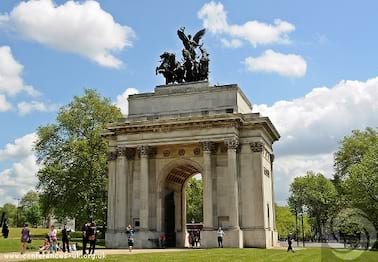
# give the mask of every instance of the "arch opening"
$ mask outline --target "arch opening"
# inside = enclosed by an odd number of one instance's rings
[[[167,175],[166,175],[163,183],[164,201],[163,205],[164,209],[163,215],[164,217],[162,230],[163,228],[166,238],[166,247],[183,247],[189,245],[187,236],[187,207],[186,190],[188,183],[193,176],[197,178],[201,176],[201,170],[190,163],[180,163],[169,170]],[[198,223],[203,221],[194,221]],[[188,222],[192,222],[190,218]]]

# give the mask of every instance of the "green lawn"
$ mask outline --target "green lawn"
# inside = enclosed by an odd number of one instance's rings
[[[32,237],[41,238],[42,238],[47,235],[48,231],[48,229],[44,228],[29,228],[31,233]],[[22,228],[9,228],[9,234],[8,238],[13,239],[20,239],[21,235],[21,232]]]
[[[298,250],[294,253],[288,253],[284,250],[244,249],[218,249],[196,250],[180,252],[155,253],[127,255],[112,255],[98,261],[112,262],[119,261],[160,261],[164,262],[169,261],[204,261],[208,262],[229,261],[293,261],[307,261],[311,262],[322,261],[329,262],[350,260],[348,261],[378,261],[378,252],[348,251],[349,252],[328,249],[312,248],[302,250]],[[62,261],[77,261],[77,259],[54,259],[50,260],[32,260],[35,261],[43,261],[47,262]],[[339,257],[335,256],[333,252],[341,252],[345,253],[344,256],[337,254]]]
[[[10,228],[9,237],[6,239],[0,236],[0,253],[13,252],[18,252],[21,250],[20,233],[22,228]],[[32,239],[32,243],[28,245],[28,250],[33,251],[37,251],[42,244],[48,232],[48,229],[42,228],[30,228]],[[81,247],[82,239],[80,238],[73,238],[70,243],[76,243],[79,248]],[[96,248],[104,248],[105,243],[103,239],[99,239],[97,242]],[[58,239],[62,239],[59,233],[58,235]],[[57,241],[60,242],[62,241]]]

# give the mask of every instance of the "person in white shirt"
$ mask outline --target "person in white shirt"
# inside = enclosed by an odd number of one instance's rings
[[[218,240],[218,247],[219,247],[223,248],[223,244],[224,232],[221,227],[219,227],[217,232]]]

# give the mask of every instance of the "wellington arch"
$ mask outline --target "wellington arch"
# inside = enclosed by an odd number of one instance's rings
[[[221,225],[225,232],[224,247],[273,247],[278,242],[275,227],[273,175],[273,156],[272,144],[279,139],[279,134],[269,119],[252,112],[252,105],[236,84],[228,85],[212,86],[206,81],[157,86],[153,92],[133,95],[129,97],[129,116],[110,126],[103,133],[109,143],[108,166],[109,187],[108,196],[108,213],[106,239],[106,246],[112,248],[125,248],[127,244],[126,227],[130,224],[136,228],[135,246],[141,248],[157,248],[159,237],[163,234],[169,236],[175,247],[184,247],[186,236],[185,198],[184,189],[189,177],[201,173],[203,181],[203,228],[201,232],[201,247],[217,247],[217,228]]]

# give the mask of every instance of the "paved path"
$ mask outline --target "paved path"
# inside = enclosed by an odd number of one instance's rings
[[[122,255],[120,254],[129,255],[145,253],[177,252],[193,250],[202,250],[200,249],[177,249],[171,248],[169,249],[135,249],[131,252],[127,249],[100,249],[96,250],[96,254],[97,258],[102,258],[108,255]],[[26,254],[22,255],[16,252],[10,253],[0,253],[0,262],[5,262],[31,260],[47,258],[53,258],[53,254],[46,254],[45,257],[37,252],[27,252]],[[82,251],[77,251],[69,253],[56,252],[56,258],[65,258],[65,256],[70,257],[76,258],[81,257]]]

